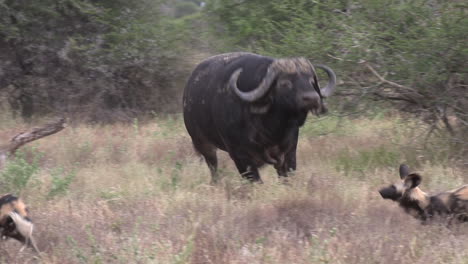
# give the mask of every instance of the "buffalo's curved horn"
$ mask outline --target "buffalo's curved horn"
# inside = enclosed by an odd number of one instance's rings
[[[263,97],[269,90],[277,75],[277,71],[274,68],[270,67],[267,71],[265,76],[259,86],[253,90],[248,92],[244,92],[240,90],[237,86],[237,81],[239,76],[242,71],[241,68],[236,70],[231,76],[229,82],[229,86],[234,92],[240,98],[245,101],[249,102],[253,102]]]
[[[332,69],[325,65],[319,64],[314,64],[314,66],[323,70],[327,73],[329,80],[328,84],[323,88],[320,90],[323,97],[328,97],[333,94],[334,91],[336,86],[336,75],[333,71]]]

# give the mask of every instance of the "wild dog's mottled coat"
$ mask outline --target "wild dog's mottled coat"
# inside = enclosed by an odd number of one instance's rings
[[[400,167],[400,173],[401,181],[381,189],[379,192],[384,199],[390,199],[399,203],[400,206],[408,213],[419,219],[425,221],[437,217],[446,218],[450,220],[455,220],[463,222],[468,222],[468,185],[462,186],[456,189],[444,192],[434,195],[430,195],[420,190],[418,186],[422,180],[422,177],[416,173],[409,173],[409,167],[403,163]]]
[[[33,225],[31,221],[28,216],[28,212],[26,206],[22,200],[10,194],[7,194],[0,197],[0,234],[1,238],[13,238],[27,245],[33,247],[39,254],[39,252],[32,236],[33,229]]]

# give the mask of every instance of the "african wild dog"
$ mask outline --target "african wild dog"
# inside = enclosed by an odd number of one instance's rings
[[[38,254],[39,251],[34,240],[32,236],[33,229],[33,225],[31,221],[28,216],[28,212],[26,206],[22,200],[10,194],[7,194],[0,197],[0,236],[2,239],[13,238],[23,243],[24,245],[21,250],[21,251],[27,246],[31,246]]]
[[[401,181],[379,190],[379,192],[384,199],[390,199],[397,202],[406,212],[425,222],[435,217],[440,218],[445,218],[451,222],[454,220],[462,222],[468,222],[468,185],[464,185],[456,189],[444,192],[434,195],[430,195],[422,191],[418,186],[422,182],[422,177],[416,173],[409,173],[409,167],[403,163],[399,168]]]

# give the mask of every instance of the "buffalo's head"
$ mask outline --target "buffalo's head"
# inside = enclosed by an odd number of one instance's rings
[[[268,68],[266,73],[258,87],[248,92],[241,91],[237,86],[238,79],[243,69],[240,68],[234,71],[229,80],[229,87],[236,95],[244,101],[255,104],[264,99],[268,94],[272,98],[274,103],[282,107],[291,111],[310,111],[316,114],[326,113],[327,109],[323,99],[331,95],[335,89],[336,83],[336,75],[329,67],[322,65],[315,65],[315,67],[322,69],[326,72],[329,78],[329,82],[324,88],[320,88],[317,78],[314,66],[305,58],[291,58],[287,59],[277,59],[272,62]],[[269,109],[264,107],[263,109]]]

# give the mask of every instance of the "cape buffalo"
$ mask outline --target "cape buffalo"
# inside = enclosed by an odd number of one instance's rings
[[[257,169],[265,164],[273,164],[279,176],[287,176],[288,172],[296,169],[296,151],[299,129],[304,124],[309,110],[317,115],[327,112],[324,99],[332,94],[335,88],[336,75],[329,67],[322,65],[312,65],[306,58],[286,58],[278,59],[245,52],[236,52],[217,55],[209,58],[200,63],[192,73],[186,85],[183,98],[184,122],[195,148],[205,159],[211,172],[212,184],[218,181],[216,149],[220,149],[229,153],[239,172],[247,180],[262,182]],[[323,69],[329,77],[329,82],[324,88],[320,89],[314,66]]]

